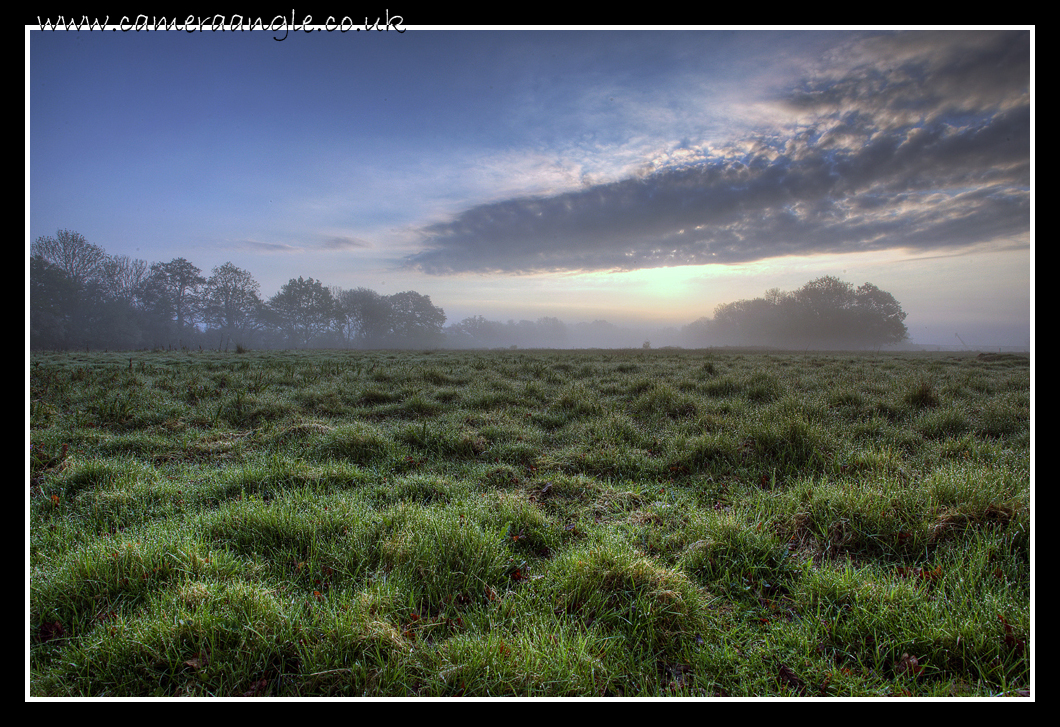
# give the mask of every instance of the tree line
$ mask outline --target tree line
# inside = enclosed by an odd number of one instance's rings
[[[446,314],[426,296],[410,290],[386,296],[367,288],[344,289],[310,278],[292,278],[273,296],[264,300],[254,276],[230,262],[214,268],[209,276],[183,257],[151,264],[121,255],[111,256],[76,232],[60,229],[54,237],[40,237],[31,244],[29,291],[30,345],[32,349],[269,348],[484,348],[506,347],[577,348],[626,346],[623,330],[605,321],[569,325],[552,317],[503,323],[475,315],[445,327]],[[793,292],[767,291],[765,297],[718,305],[712,318],[701,318],[670,336],[685,346],[757,345],[802,348],[866,348],[906,341],[905,313],[891,295],[868,283],[858,288],[832,277],[822,277]]]
[[[214,268],[208,277],[184,257],[151,264],[124,256],[111,256],[76,232],[60,229],[55,237],[41,237],[32,243],[30,265],[30,346],[36,349],[106,348],[110,349],[193,348],[434,347],[444,344],[444,310],[432,304],[429,297],[410,290],[386,296],[365,288],[350,290],[327,286],[312,278],[292,278],[272,298],[262,299],[258,282],[246,271],[229,262]]]

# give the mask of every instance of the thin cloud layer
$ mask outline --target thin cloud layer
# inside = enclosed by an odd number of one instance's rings
[[[322,248],[333,250],[349,250],[369,248],[373,247],[372,243],[356,237],[350,236],[334,236],[326,238],[322,244]]]
[[[554,195],[518,197],[469,208],[451,220],[422,228],[424,250],[406,259],[407,266],[432,274],[627,270],[678,265],[744,262],[782,256],[905,248],[925,252],[1003,240],[1009,245],[1028,245],[1030,217],[1030,53],[1028,32],[916,32],[866,36],[840,49],[774,106],[786,121],[773,134],[733,141],[727,149],[705,145],[687,162],[674,162],[651,173]]]

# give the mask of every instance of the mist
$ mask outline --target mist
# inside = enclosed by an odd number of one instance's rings
[[[411,290],[386,295],[367,287],[347,289],[305,276],[292,277],[274,295],[264,298],[254,274],[227,261],[207,275],[186,258],[157,263],[111,255],[76,231],[58,230],[54,236],[41,236],[31,245],[29,320],[30,349],[205,349],[228,350],[314,348],[353,349],[640,348],[700,348],[732,346],[814,350],[895,348],[909,345],[908,314],[892,294],[868,282],[857,286],[833,276],[820,276],[791,291],[772,287],[761,296],[718,304],[712,313],[678,327],[655,324],[620,325],[602,318],[572,323],[553,316],[501,321],[474,314],[454,322],[430,296]],[[969,339],[953,334],[964,349],[981,341],[967,332]]]

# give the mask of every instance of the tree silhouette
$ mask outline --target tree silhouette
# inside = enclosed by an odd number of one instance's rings
[[[165,321],[175,322],[177,336],[183,335],[188,328],[195,324],[200,305],[199,290],[206,281],[197,267],[184,258],[176,258],[167,263],[156,263],[151,266],[151,273],[145,285],[145,302],[155,315]]]
[[[31,246],[31,257],[39,257],[53,264],[73,281],[85,285],[99,278],[106,255],[104,249],[87,241],[84,236],[76,232],[63,229],[58,231],[55,237],[38,237]]]
[[[102,285],[107,296],[133,304],[138,302],[149,275],[149,267],[146,261],[139,259],[132,259],[124,255],[106,256],[101,268]]]
[[[686,336],[698,343],[707,342],[730,345],[767,345],[803,348],[863,348],[898,343],[907,339],[908,333],[903,322],[907,315],[892,295],[867,282],[856,289],[850,284],[830,275],[810,281],[795,291],[788,293],[774,288],[766,292],[765,297],[722,304],[716,306],[713,319],[700,319],[685,328]]]
[[[206,323],[220,330],[223,336],[236,337],[238,341],[255,324],[262,305],[259,295],[260,286],[249,272],[238,267],[227,261],[224,265],[214,268],[211,277],[206,281],[203,292],[203,318]]]
[[[41,256],[33,256],[30,262],[29,296],[30,300],[30,339],[32,348],[63,349],[70,343],[70,335],[73,328],[72,314],[80,300],[82,287],[59,267]]]
[[[501,322],[488,320],[480,315],[468,317],[446,328],[446,335],[450,345],[454,345],[462,348],[475,348],[501,346],[505,340],[505,326]]]
[[[856,294],[859,325],[862,336],[869,345],[878,344],[890,344],[902,342],[908,338],[908,331],[904,323],[907,314],[903,311],[897,300],[890,294],[869,283],[865,283],[857,289]]]
[[[362,287],[351,290],[336,289],[334,294],[341,317],[346,343],[360,346],[381,345],[391,329],[392,308],[387,298],[372,290]]]
[[[391,332],[400,341],[408,345],[425,346],[441,345],[442,340],[442,328],[446,319],[442,309],[432,304],[429,296],[420,294],[414,291],[405,291],[386,297],[392,309]]]
[[[271,313],[274,321],[287,332],[289,342],[295,347],[308,347],[320,334],[334,326],[339,313],[335,300],[330,291],[319,280],[298,278],[290,280],[279,292],[268,301],[267,308]]]

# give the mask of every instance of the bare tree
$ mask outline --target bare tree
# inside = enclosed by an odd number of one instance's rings
[[[73,280],[84,285],[98,280],[102,273],[106,254],[103,248],[88,242],[82,234],[72,231],[63,229],[58,231],[55,237],[40,236],[31,244],[31,257],[39,257],[56,266]]]
[[[124,255],[106,256],[101,267],[101,282],[106,294],[116,299],[128,302],[134,302],[142,292],[142,287],[149,276],[149,268],[146,261],[139,259],[132,259]]]

